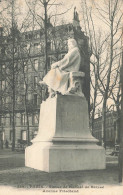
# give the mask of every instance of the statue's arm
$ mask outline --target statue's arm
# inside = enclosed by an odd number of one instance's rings
[[[61,70],[61,68],[63,65],[66,66],[67,66],[67,65],[69,62],[69,58],[67,54],[66,54],[63,59],[59,61],[54,63],[51,65],[51,69],[53,69],[59,67]]]
[[[68,53],[64,59],[63,57],[63,64],[62,62],[61,66],[58,67],[62,70],[63,70],[71,65],[70,64],[69,62],[71,57],[75,56],[76,55],[76,51],[74,50],[73,50],[69,52]]]
[[[58,67],[59,67],[60,70],[64,70],[66,68],[70,66],[70,58],[76,58],[74,57],[79,55],[78,54],[76,50],[76,48],[74,49],[73,50],[68,52],[64,57],[63,59],[57,62],[56,62],[53,64],[51,66],[52,69]]]
[[[58,65],[59,62],[56,62],[51,65],[51,69],[53,69],[59,66]]]
[[[59,60],[59,69],[63,70],[64,68],[68,66],[69,62],[69,58],[67,54],[60,62]]]

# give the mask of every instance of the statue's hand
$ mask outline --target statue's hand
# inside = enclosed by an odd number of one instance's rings
[[[60,70],[64,70],[65,68],[61,66],[62,67],[59,67]]]
[[[57,65],[59,64],[55,63],[51,65],[51,69],[55,69],[55,68],[59,66]]]

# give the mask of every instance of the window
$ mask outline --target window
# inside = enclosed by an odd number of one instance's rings
[[[29,34],[28,37],[30,40],[32,38],[32,34]]]
[[[26,116],[27,115],[23,114],[21,116],[21,121],[22,125],[26,125]]]
[[[114,133],[114,129],[112,127],[111,132],[111,138],[113,138]]]
[[[23,104],[25,103],[25,95],[21,95],[21,97],[19,101],[17,101]]]
[[[6,104],[6,97],[2,97],[2,103],[3,105]]]
[[[25,37],[25,39],[31,39],[32,38],[32,34],[26,34]]]
[[[40,35],[39,34],[35,34],[34,37],[35,39],[40,38]]]
[[[38,124],[39,120],[39,116],[38,113],[34,113],[36,114],[33,114],[33,124]]]
[[[0,127],[2,124],[2,119],[0,115]]]
[[[27,48],[27,44],[24,44],[23,47],[25,51]]]
[[[24,89],[26,89],[26,83],[24,81]]]
[[[14,63],[14,69],[16,69],[17,71],[18,67],[18,63]]]
[[[34,101],[34,105],[37,105],[37,94],[34,94],[33,99]]]
[[[97,131],[97,138],[99,138],[99,133]]]
[[[54,52],[55,48],[55,45],[53,40],[51,40],[51,48]]]
[[[59,41],[57,44],[57,48],[60,49],[61,47],[61,43]]]
[[[107,124],[109,127],[110,123],[110,119],[107,120]]]
[[[5,48],[2,48],[1,50],[1,54],[5,54]]]
[[[36,76],[34,76],[34,87],[37,88],[38,77]]]
[[[6,99],[6,103],[11,103],[12,101],[11,96],[7,96]]]
[[[30,46],[29,42],[27,45],[26,43],[23,47],[25,48],[23,49],[29,50]]]
[[[37,38],[40,38],[40,34],[37,34]]]
[[[5,72],[5,69],[6,67],[4,63],[2,66],[2,72]]]
[[[97,139],[97,132],[95,132],[95,136]]]
[[[34,46],[34,48],[35,50],[40,49],[40,44],[39,43],[35,43]]]
[[[100,129],[102,126],[102,122],[100,120],[99,125]]]
[[[5,114],[3,119],[2,117],[2,125],[5,126],[6,124],[6,116]]]
[[[106,133],[106,137],[108,140],[109,136],[109,129],[107,129]]]
[[[109,139],[111,139],[111,129],[109,129]]]
[[[38,60],[36,58],[34,61],[34,66],[35,70],[38,70]]]
[[[28,35],[26,33],[25,38],[26,39],[28,39]]]
[[[10,125],[12,125],[12,116],[10,114]]]
[[[27,65],[24,65],[24,72],[27,72]]]
[[[21,140],[26,140],[26,132],[27,131],[23,130],[21,132]]]
[[[43,42],[41,42],[41,51],[44,52],[45,48],[45,43]]]
[[[5,81],[1,81],[1,89],[4,90],[5,88],[6,82]]]
[[[10,130],[10,141],[12,141],[13,137],[13,132],[14,131]]]
[[[1,115],[0,118],[0,126],[6,125],[5,124],[6,120],[5,122],[5,116],[4,119]]]
[[[14,54],[17,54],[17,47],[14,47]]]
[[[24,72],[27,72],[27,62],[25,62],[27,61],[23,62],[23,68]]]
[[[51,62],[51,57],[48,57],[48,68],[50,68]]]
[[[3,36],[3,29],[4,28],[0,27],[0,36]],[[0,1],[1,3],[1,0]]]
[[[100,139],[100,131],[98,132],[99,136],[98,134],[98,139]]]
[[[27,42],[26,49],[28,50],[30,48],[30,44],[28,43]]]
[[[47,49],[50,50],[51,48],[51,42],[48,42],[47,45]]]

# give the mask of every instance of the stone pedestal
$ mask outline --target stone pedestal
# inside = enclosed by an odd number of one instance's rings
[[[25,155],[25,165],[36,169],[48,172],[70,171],[83,170],[101,169],[105,169],[105,151],[103,147],[97,145],[98,140],[95,139],[91,134],[89,128],[89,123],[87,101],[86,103],[85,97],[81,97],[72,95],[67,95],[65,96],[61,95],[57,95],[53,98],[49,98],[41,104],[40,114],[39,131],[37,136],[32,140],[33,144],[26,148]]]

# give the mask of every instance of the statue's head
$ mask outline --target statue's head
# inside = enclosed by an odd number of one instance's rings
[[[74,48],[75,47],[77,47],[77,43],[75,39],[68,39],[68,49],[70,50]]]

